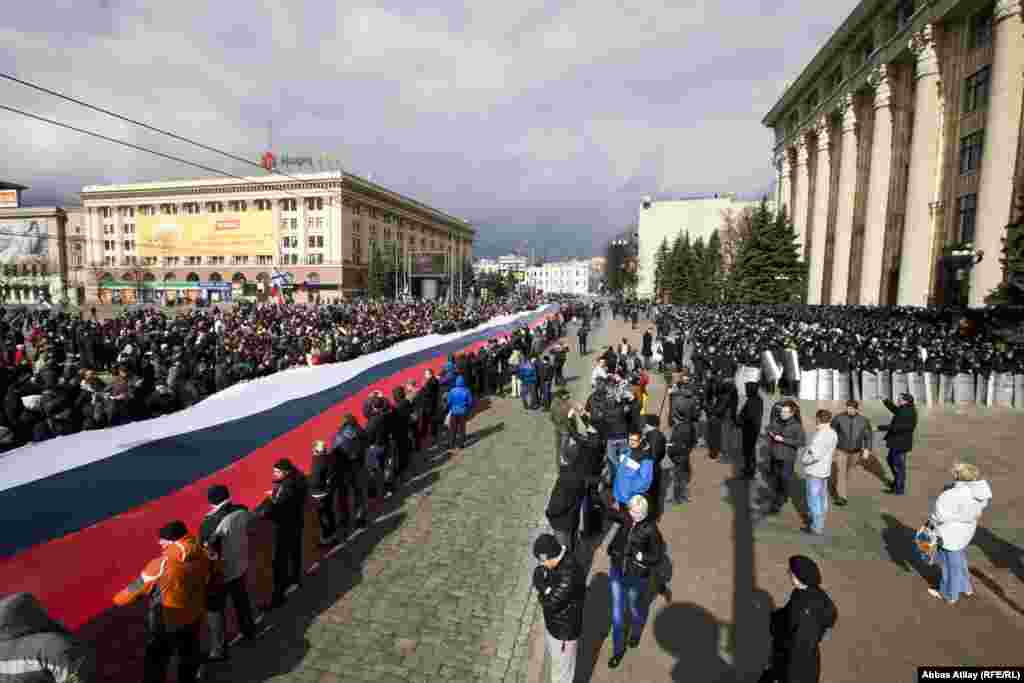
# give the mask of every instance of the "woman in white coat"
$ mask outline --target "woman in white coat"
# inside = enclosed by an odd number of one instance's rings
[[[992,498],[991,489],[987,481],[980,479],[979,470],[974,464],[958,463],[951,468],[954,480],[936,500],[928,523],[940,540],[936,558],[941,570],[941,578],[938,590],[929,587],[929,593],[936,598],[943,599],[949,604],[955,604],[961,594],[971,596],[974,592],[967,564],[967,548],[974,536],[980,516]]]

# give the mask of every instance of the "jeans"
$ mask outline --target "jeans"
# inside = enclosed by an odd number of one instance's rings
[[[770,474],[776,496],[775,509],[781,509],[789,499],[789,490],[790,484],[794,476],[794,462],[772,458],[770,462]]]
[[[828,479],[809,476],[805,478],[807,502],[810,519],[810,527],[812,531],[819,534],[824,531],[825,517],[829,507],[828,498]]]
[[[241,633],[248,637],[255,635],[255,625],[253,621],[252,610],[246,586],[246,577],[244,573],[241,577],[225,583],[224,589],[234,606],[237,615]],[[220,654],[224,652],[226,636],[225,620],[226,602],[225,609],[217,611],[211,611],[207,613],[210,638],[210,654]]]
[[[691,479],[691,472],[690,447],[683,450],[674,450],[670,456],[673,462],[674,502],[681,503],[688,501],[689,499],[688,491]]]
[[[606,452],[606,456],[613,474],[618,466],[621,454],[628,448],[628,440],[624,434],[613,434],[608,437]]]
[[[303,526],[293,526],[283,527],[278,524],[275,528],[275,540],[273,560],[273,581],[274,585],[273,594],[275,601],[283,600],[286,590],[289,586],[300,582],[302,573],[302,560]]]
[[[647,610],[646,591],[650,580],[645,577],[627,576],[613,563],[609,571],[612,611],[613,654],[618,655],[625,651],[625,617],[628,608],[631,625],[631,639],[638,641],[647,618]]]
[[[523,404],[525,410],[531,410],[536,404],[536,384],[521,383],[521,393]]]
[[[546,633],[546,642],[551,661],[551,683],[573,683],[575,675],[578,641],[564,641],[554,638],[550,633]]]
[[[894,492],[901,495],[905,492],[906,472],[906,451],[895,449],[889,449],[887,456],[887,462],[893,473],[894,479]]]
[[[756,471],[756,450],[760,425],[742,426],[742,448],[744,464],[744,471],[747,476],[753,476]]]
[[[962,593],[973,593],[973,587],[970,577],[967,561],[967,547],[956,551],[946,550],[940,547],[936,553],[936,559],[941,571],[941,578],[939,586],[939,591],[947,601],[956,602]]]
[[[182,683],[192,683],[197,680],[197,673],[201,663],[200,638],[200,621],[194,624],[161,634],[148,634],[144,660],[144,683],[165,683],[167,676],[167,670],[171,656],[176,652],[179,658],[178,665],[177,680]]]
[[[466,440],[466,427],[467,415],[450,415],[450,441],[449,448],[453,449],[457,447],[464,448]]]
[[[342,501],[341,508],[343,525],[348,526],[354,521],[365,520],[368,514],[369,480],[369,473],[365,465],[358,463],[347,463],[345,474],[346,479],[342,485],[342,490],[346,495],[346,499]],[[353,508],[349,512],[349,502]]]

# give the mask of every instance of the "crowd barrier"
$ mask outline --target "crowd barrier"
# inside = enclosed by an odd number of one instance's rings
[[[308,473],[312,441],[331,439],[345,413],[359,414],[371,387],[389,391],[413,378],[421,383],[424,369],[439,370],[449,355],[477,349],[489,340],[527,324],[534,327],[558,312],[557,304],[497,319],[470,331],[417,338],[347,362],[311,367],[301,367],[233,386],[188,409],[154,419],[102,430],[83,432],[16,449],[0,457],[0,508],[3,512],[4,534],[0,536],[0,583],[5,593],[26,591],[37,595],[53,617],[75,629],[111,608],[111,597],[136,577],[143,566],[159,552],[156,531],[169,520],[182,519],[194,531],[208,508],[206,490],[215,483],[228,486],[235,501],[253,508],[266,496],[273,462],[284,456]]]
[[[814,369],[801,369],[796,351],[786,350],[783,354],[783,363],[780,367],[774,353],[763,351],[761,368],[741,366],[737,369],[736,384],[742,395],[744,382],[764,379],[770,382],[782,377],[789,379],[799,378],[798,396],[802,400],[845,401],[851,398],[858,401],[895,400],[900,394],[909,393],[918,405],[926,406],[955,405],[1024,409],[1024,374],[1004,373],[945,375],[933,372],[875,371],[857,371],[849,372],[826,368]]]

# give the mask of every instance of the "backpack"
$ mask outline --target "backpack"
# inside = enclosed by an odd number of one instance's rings
[[[671,394],[670,407],[671,417],[677,422],[694,422],[698,420],[700,409],[694,394],[688,389],[678,390]]]
[[[359,453],[358,444],[358,436],[355,428],[349,425],[339,430],[335,437],[332,445],[332,449],[341,452],[349,462],[355,461],[358,457]]]

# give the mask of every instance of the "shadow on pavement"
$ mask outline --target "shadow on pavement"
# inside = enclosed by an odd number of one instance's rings
[[[575,683],[583,683],[590,681],[596,667],[603,665],[599,660],[604,642],[609,636],[611,629],[611,612],[610,585],[607,573],[601,572],[591,577],[588,587],[584,608],[583,631],[578,651]]]
[[[1010,570],[1020,581],[1024,582],[1024,549],[997,536],[985,527],[978,526],[972,543],[982,550],[995,567]]]
[[[998,582],[976,567],[970,567],[969,571],[971,575],[986,587],[1011,609],[1020,615],[1024,616],[1024,607],[1008,596],[1005,589]]]
[[[653,624],[655,637],[660,647],[678,660],[671,673],[671,680],[690,683],[732,683],[738,680],[734,668],[719,655],[720,629],[721,625],[709,611],[699,605],[691,603],[674,603],[659,612]]]
[[[372,551],[381,541],[401,526],[406,513],[400,513],[377,521],[361,534],[355,537],[333,557],[325,562],[314,576],[305,576],[302,588],[282,607],[268,614],[266,618],[274,627],[266,636],[250,645],[233,648],[231,661],[217,666],[207,666],[206,681],[263,681],[293,671],[303,660],[311,646],[305,635],[311,624],[320,615],[329,611],[339,598],[359,585],[363,578],[363,564]]]
[[[881,517],[886,526],[882,531],[882,539],[886,550],[892,562],[905,572],[914,572],[930,582],[935,571],[920,560],[915,552],[914,539],[917,530],[906,526],[899,520],[887,513],[883,513]]]

